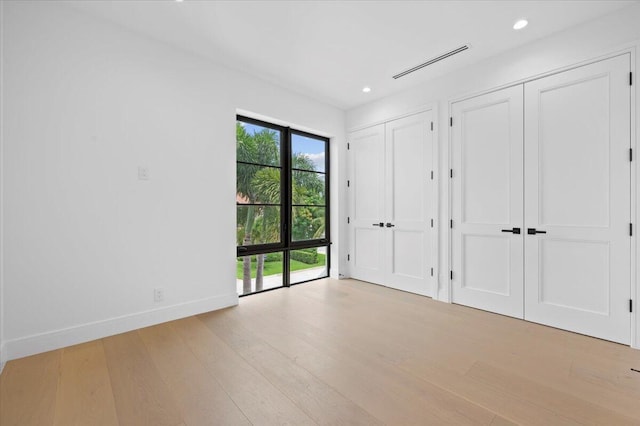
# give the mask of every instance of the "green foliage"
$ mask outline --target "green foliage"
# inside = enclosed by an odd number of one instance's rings
[[[306,155],[302,153],[294,153],[292,159],[292,168],[299,169],[314,171],[315,169],[315,165],[311,159]]]
[[[303,250],[291,251],[290,254],[292,260],[296,260],[306,264],[316,264],[318,261],[318,255],[317,250],[314,249],[313,251]]]
[[[321,238],[324,236],[325,224],[325,207],[320,207],[307,206],[305,207],[296,207],[293,211],[293,217],[292,236],[294,241],[298,241]]]
[[[275,203],[279,202],[279,171],[275,169],[237,164],[237,194],[250,203]],[[272,209],[248,206],[238,208],[237,221],[237,236],[238,244],[250,244],[267,242],[279,240],[279,215]],[[252,135],[248,134],[241,124],[237,121],[236,126],[237,152],[237,160],[242,162],[275,165],[279,165],[279,143],[277,133],[269,129],[265,129]],[[278,189],[274,194],[273,186],[277,181]]]
[[[265,262],[273,262],[282,261],[283,257],[283,253],[281,252],[276,252],[272,253],[264,254],[262,255],[265,256]],[[257,260],[259,255],[253,255],[255,256],[251,256],[251,263],[253,264],[257,263]],[[241,258],[237,259],[240,260]]]
[[[280,179],[280,170],[275,168],[260,168],[255,174],[252,181],[252,186],[256,196],[256,201],[269,204],[278,204],[280,201],[281,190]]]
[[[279,212],[274,208],[256,208],[257,212],[252,233],[252,240],[254,244],[271,243],[280,241]]]
[[[290,267],[292,272],[307,269],[318,267],[326,265],[326,255],[319,253],[318,256],[318,260],[316,264],[308,264],[294,260],[291,261]],[[264,264],[264,276],[267,276],[282,273],[282,259],[274,261],[266,261]],[[237,265],[237,279],[243,279],[243,265],[242,258],[238,258]],[[256,267],[255,256],[253,256],[251,267],[251,278],[256,278]]]
[[[244,230],[244,226],[237,226],[236,235],[237,245],[242,245],[245,233]]]
[[[299,241],[320,238],[324,236],[325,207],[306,207],[297,207],[293,209],[292,226],[292,237],[294,241]],[[292,173],[293,189],[293,203],[304,205],[323,205],[326,203],[325,198],[325,182],[318,173],[294,170]],[[315,164],[305,154],[295,154],[292,159],[292,167],[306,170],[315,171]]]
[[[274,252],[276,253],[272,253],[266,254],[265,261],[266,262],[281,262],[283,259],[283,253],[281,252]]]
[[[241,124],[237,121],[236,126],[237,152],[237,161],[257,164],[274,165],[280,165],[279,154],[279,144],[277,132],[268,129],[264,129],[258,132],[253,135],[249,135]],[[251,203],[257,202],[260,194],[253,185],[256,172],[261,169],[257,167],[246,166],[244,167],[237,167],[237,193],[246,198]]]
[[[294,189],[294,204],[323,204],[325,185],[324,181],[319,174],[315,173],[315,166],[308,156],[298,153],[292,157],[292,167],[307,170],[307,171],[293,170],[292,177]]]
[[[250,204],[281,204],[280,168],[275,167],[263,167],[251,165],[281,166],[279,133],[269,129],[265,129],[250,135],[238,121],[236,127],[237,151],[237,160],[242,163],[237,164],[237,195]],[[325,208],[312,206],[325,204],[325,188],[324,175],[316,173],[313,161],[306,154],[294,154],[291,160],[293,168],[309,171],[292,171],[292,204],[311,205],[311,207],[297,207],[293,209],[292,239],[296,241],[321,238],[325,231]],[[244,245],[267,243],[280,241],[280,208],[253,206],[239,207],[237,211],[237,244]],[[314,264],[317,260],[317,254],[299,252],[302,260],[306,264]],[[267,257],[265,267],[265,276],[268,263],[279,263],[268,258],[274,254]],[[243,277],[246,284],[249,277]]]
[[[237,152],[237,161],[260,164],[279,165],[279,139],[278,134],[274,131],[266,128],[258,132],[253,135],[249,135],[241,124],[237,121],[236,126]]]

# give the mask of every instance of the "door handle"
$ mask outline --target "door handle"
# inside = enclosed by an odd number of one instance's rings
[[[540,230],[536,230],[535,228],[529,228],[528,227],[527,232],[530,235],[541,234],[545,234],[548,232]]]
[[[511,229],[502,229],[501,233],[502,232],[517,234],[520,234],[521,232],[520,228],[517,228],[515,227]]]
[[[383,227],[384,225],[384,223],[382,222],[378,222],[380,223],[374,223],[373,226],[379,227]]]
[[[388,222],[387,224],[386,222],[386,227],[388,228],[395,227],[395,225]]]

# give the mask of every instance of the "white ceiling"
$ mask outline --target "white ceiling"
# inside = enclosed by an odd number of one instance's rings
[[[347,110],[367,102],[402,90],[539,38],[631,5],[638,1],[309,1],[199,1],[193,0],[131,1],[77,1],[72,3],[76,7],[157,39],[208,57],[231,68],[245,71],[261,78]],[[469,44],[472,49],[398,80],[391,76],[464,44]],[[513,31],[512,26],[516,19],[526,17],[531,24],[521,31]],[[372,92],[366,95],[361,90],[364,85],[371,86]]]

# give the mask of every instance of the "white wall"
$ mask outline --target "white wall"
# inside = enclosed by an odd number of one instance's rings
[[[448,192],[448,180],[446,176],[448,168],[449,102],[454,99],[474,94],[519,81],[628,48],[635,50],[640,39],[640,4],[621,10],[613,14],[537,41],[435,80],[393,96],[387,97],[347,111],[347,129],[356,129],[416,111],[427,105],[436,105],[439,112],[439,121],[436,127],[440,154],[439,162],[440,230],[440,246],[439,287],[436,299],[449,301],[448,270]],[[635,315],[635,323],[636,346],[640,345],[640,315]],[[636,311],[640,291],[635,289]],[[637,122],[640,122],[640,108],[636,108]],[[636,81],[634,92],[639,87]]]
[[[254,112],[331,136],[334,156],[344,147],[344,112],[301,96],[102,21],[55,2],[6,2],[3,17],[4,43],[2,157],[4,296],[1,301],[6,357],[11,359],[175,318],[235,304],[235,115],[237,109]],[[339,211],[333,218],[333,277],[339,274]],[[345,165],[334,163],[333,205],[340,204],[337,183]],[[165,302],[154,305],[153,301],[153,287],[165,288]],[[137,166],[149,166],[150,181],[137,181]]]
[[[3,256],[4,252],[3,245],[3,204],[3,193],[2,189],[4,180],[3,175],[4,168],[2,166],[4,159],[2,137],[3,122],[4,94],[4,85],[0,83],[0,374],[5,366],[4,344],[3,331],[3,270]],[[4,64],[2,60],[4,56],[4,45],[3,41],[4,37],[4,25],[0,25],[0,82],[3,82],[3,72]],[[0,23],[4,23],[4,2],[0,2]]]

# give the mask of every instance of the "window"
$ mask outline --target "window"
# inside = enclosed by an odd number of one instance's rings
[[[238,294],[244,295],[295,284],[328,276],[329,264],[329,139],[245,117],[238,116],[236,126],[237,154],[237,276]]]

